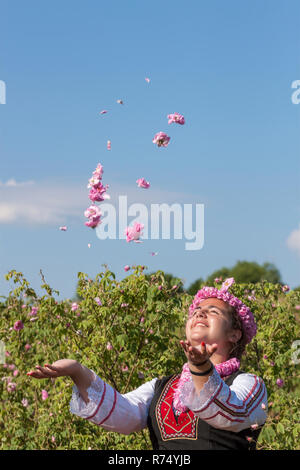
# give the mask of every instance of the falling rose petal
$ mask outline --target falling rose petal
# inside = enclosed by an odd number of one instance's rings
[[[153,256],[155,256],[159,253],[157,252],[151,252],[149,253]]]
[[[90,189],[89,196],[88,196],[91,201],[96,202],[100,202],[106,199],[108,199],[111,197],[110,196],[106,194],[107,188],[110,186],[106,185],[104,187],[101,183],[100,185],[94,186]]]
[[[150,82],[150,78],[146,77],[145,80],[148,84]]]
[[[181,125],[185,124],[185,121],[184,116],[176,112],[177,113],[170,114],[166,117],[168,117],[168,124],[174,123],[181,124]]]
[[[101,218],[102,214],[99,208],[95,205],[91,205],[84,213],[85,217],[89,218],[89,221],[84,223],[86,224],[85,225],[89,227],[94,228],[101,223]]]
[[[106,114],[108,111],[107,110],[103,110],[98,114]]]
[[[159,131],[161,132],[156,133],[152,141],[153,143],[157,144],[158,147],[162,147],[160,146],[166,147],[168,146],[170,139],[170,138],[166,133]]]
[[[145,178],[140,178],[135,182],[139,185],[138,186],[142,188],[146,188],[146,189],[150,187],[150,183],[145,180]]]
[[[107,142],[107,150],[111,150],[111,142],[109,139]]]
[[[133,241],[137,243],[142,243],[139,239],[142,234],[142,232],[141,232],[144,227],[144,225],[135,222],[134,226],[132,227],[128,227],[125,229],[126,241],[128,242]]]
[[[89,244],[88,242],[88,248],[92,247],[91,246],[90,242]]]
[[[67,230],[67,226],[62,226],[58,228],[62,231],[66,231]]]
[[[93,171],[93,175],[94,175],[99,178],[101,179],[103,174],[103,167],[99,162],[94,172]]]
[[[122,105],[124,104],[123,100],[119,100],[121,99],[117,100],[118,105],[119,104],[123,104]]]

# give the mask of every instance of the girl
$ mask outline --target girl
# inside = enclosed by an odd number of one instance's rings
[[[189,309],[189,317],[186,324],[186,341],[179,341],[188,360],[181,371],[161,379],[155,378],[123,396],[105,382],[93,371],[74,360],[64,359],[44,367],[36,366],[37,371],[32,371],[27,374],[36,378],[54,378],[68,375],[74,382],[70,411],[80,417],[100,426],[106,430],[127,434],[139,431],[148,427],[153,449],[176,450],[205,450],[209,449],[248,450],[255,449],[258,436],[266,420],[267,402],[267,392],[263,380],[254,374],[246,373],[240,369],[240,359],[247,345],[256,334],[256,325],[251,310],[228,291],[235,279],[230,278],[223,283],[221,289],[205,286],[197,292]]]

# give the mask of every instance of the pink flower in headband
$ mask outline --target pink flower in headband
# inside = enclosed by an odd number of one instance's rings
[[[227,279],[223,282],[223,283],[221,287],[221,290],[228,290],[229,287],[235,283],[234,278],[229,278]]]
[[[249,343],[256,334],[257,329],[253,314],[249,308],[239,299],[232,294],[228,292],[229,287],[230,287],[235,283],[234,278],[227,278],[223,283],[220,290],[214,287],[205,286],[198,291],[194,298],[192,303],[189,308],[189,318],[192,316],[193,312],[199,305],[202,300],[209,298],[217,298],[222,300],[230,305],[234,308],[241,320],[243,329],[245,335],[246,343]]]

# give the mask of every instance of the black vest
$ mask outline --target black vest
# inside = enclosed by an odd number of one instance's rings
[[[262,426],[254,430],[248,428],[236,433],[230,431],[215,428],[203,420],[195,416],[191,410],[181,413],[178,417],[174,414],[172,406],[174,392],[180,376],[180,374],[173,375],[156,380],[155,391],[149,410],[147,423],[153,448],[155,450],[256,450],[256,442]],[[237,375],[245,372],[237,371],[229,376],[224,381],[229,387]],[[247,438],[253,438],[250,442]]]

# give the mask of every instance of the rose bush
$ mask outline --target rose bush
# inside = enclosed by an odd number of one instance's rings
[[[117,281],[114,274],[106,268],[92,280],[85,273],[78,273],[78,294],[82,300],[75,305],[70,299],[58,300],[59,293],[44,282],[45,295],[38,296],[21,273],[10,271],[6,277],[17,285],[0,304],[0,339],[5,343],[5,363],[0,365],[0,449],[152,449],[147,430],[127,436],[106,431],[70,413],[69,406],[73,383],[69,378],[34,380],[25,375],[38,364],[43,365],[64,358],[75,359],[96,372],[102,378],[122,393],[133,390],[146,381],[180,371],[186,359],[178,341],[184,338],[184,326],[193,297],[182,291],[182,283],[178,282],[175,288],[170,287],[162,271],[146,276],[144,266],[133,267],[133,272],[122,281]],[[300,291],[283,291],[279,284],[263,282],[258,284],[234,284],[229,290],[251,308],[255,316],[258,328],[257,336],[248,346],[241,365],[242,370],[256,373],[264,379],[268,392],[269,406],[267,422],[260,435],[257,449],[297,449],[300,435],[299,404],[299,367],[293,344],[300,339],[299,317]]]

